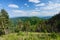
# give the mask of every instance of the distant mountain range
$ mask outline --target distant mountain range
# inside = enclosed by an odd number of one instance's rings
[[[37,17],[33,16],[35,17],[21,17],[9,18],[13,21],[16,21],[20,19],[24,21],[25,20],[33,18],[42,19],[50,19],[51,17],[52,16],[41,17]]]
[[[51,17],[52,16],[47,16],[45,17],[20,17],[10,18],[11,20],[16,21],[20,19],[24,21],[25,20],[33,18],[42,19],[50,19]]]
[[[49,16],[41,17],[38,16],[38,18],[47,19],[51,18],[53,16]],[[21,19],[28,18],[32,18],[30,17],[13,17],[15,18],[9,18],[12,19],[18,18],[16,19],[21,18]],[[37,16],[32,16],[35,17]]]
[[[60,31],[60,13],[58,14],[53,16],[41,17],[22,17],[10,18],[12,21],[12,22],[16,23],[18,21],[16,20],[22,19],[20,20],[25,21],[29,20],[30,21],[35,20],[39,21],[37,20],[48,20],[47,23],[47,25],[50,25],[53,29],[54,30],[56,31],[56,29],[59,33]]]
[[[47,16],[43,17],[39,17],[41,18],[44,19],[49,19],[53,16]]]

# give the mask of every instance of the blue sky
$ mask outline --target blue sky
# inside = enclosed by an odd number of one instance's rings
[[[8,13],[10,18],[11,17],[16,17],[29,16],[52,16],[59,13],[57,12],[60,12],[60,0],[0,0],[0,10],[3,9],[5,9]]]

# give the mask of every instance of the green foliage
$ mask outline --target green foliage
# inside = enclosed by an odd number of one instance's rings
[[[51,33],[43,33],[31,32],[20,32],[18,33],[13,33],[6,35],[2,35],[4,36],[0,37],[0,39],[5,40],[60,40],[60,36],[57,36],[53,38],[51,35],[53,34]],[[60,35],[60,34],[57,34],[55,33],[54,36],[56,34],[56,35]],[[49,35],[50,35],[50,36],[49,37]]]
[[[20,31],[27,31],[27,32],[58,32],[60,30],[60,20],[59,17],[60,17],[60,14],[53,16],[52,18],[44,20],[46,19],[38,18],[38,17],[20,17],[20,18],[16,18],[16,19],[14,18],[14,24],[16,24],[17,26],[16,25],[17,29],[15,29]],[[18,20],[20,20],[19,22]],[[22,25],[22,28],[21,25]],[[16,21],[16,22],[15,21]],[[18,21],[18,22],[17,22]]]
[[[57,35],[55,32],[60,32],[60,18],[59,17],[60,17],[60,14],[53,16],[52,18],[46,20],[45,19],[39,18],[38,17],[20,17],[20,18],[16,18],[16,19],[15,18],[12,20],[12,19],[9,19],[9,16],[8,13],[4,9],[2,9],[0,14],[0,37],[1,35],[4,35],[4,36],[2,36],[2,38],[3,40],[40,40],[41,39],[41,40],[50,40],[50,39],[53,40],[56,39],[56,40],[60,40],[59,38],[60,38],[60,34]],[[10,32],[10,33],[13,33],[14,34],[4,35],[4,34],[6,34]],[[35,33],[35,32],[41,32],[42,34],[39,33]],[[43,34],[43,33],[48,33],[48,35],[47,34]],[[52,34],[50,35],[50,33]],[[34,32],[32,33],[32,32]],[[23,32],[22,32],[23,31]],[[16,33],[15,33],[16,32]],[[49,32],[49,33],[48,32]],[[53,33],[54,32],[54,33]],[[0,39],[1,39],[1,38]]]
[[[9,17],[7,12],[3,9],[2,8],[0,15],[0,29],[1,33],[4,33],[2,34],[6,33],[6,29],[8,29],[9,23]],[[0,35],[1,35],[1,34],[0,33]]]
[[[55,32],[60,32],[60,13],[56,15],[49,19],[47,25],[49,24],[51,26],[51,30]]]
[[[45,32],[43,33],[50,32],[59,32],[60,30],[60,18],[59,20],[60,14],[56,15],[49,19],[45,19],[47,20],[41,18],[35,17],[23,17],[17,18],[9,19],[9,16],[7,12],[3,9],[2,8],[0,15],[0,34],[5,33],[5,34],[9,32],[14,32],[12,33],[16,32],[19,33],[19,31],[30,32]]]
[[[5,34],[5,33],[1,28],[0,31],[0,36]]]

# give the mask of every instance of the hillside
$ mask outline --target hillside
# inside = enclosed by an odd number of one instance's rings
[[[27,21],[34,21],[32,20],[36,21],[43,20],[47,20],[43,17],[41,18],[39,17],[18,17],[14,18],[10,18],[11,21],[15,23],[13,24],[17,23],[18,20],[20,20],[24,22]]]
[[[48,20],[48,25],[49,23],[52,27],[53,26],[56,31],[60,32],[60,13],[54,16]]]

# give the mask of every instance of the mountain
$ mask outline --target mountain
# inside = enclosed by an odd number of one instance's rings
[[[9,18],[12,20],[19,20],[20,19],[24,21],[25,20],[34,18],[37,19],[35,18],[40,19],[47,19],[48,17],[43,18],[45,17],[16,17],[14,18]]]
[[[28,21],[32,21],[32,20],[36,21],[41,20],[46,20],[52,17],[49,16],[45,17],[37,17],[33,16],[35,17],[20,17],[10,18],[11,21],[15,24],[16,24],[18,20],[22,20],[23,22]]]
[[[48,24],[50,24],[53,28],[54,30],[60,32],[60,13],[58,14],[57,14],[48,20]]]
[[[37,17],[17,17],[15,18],[10,18],[10,19],[15,25],[18,21],[19,20],[20,20],[24,22],[27,21],[31,21],[29,22],[36,21],[34,22],[42,20],[44,19]],[[34,23],[34,24],[35,24],[36,23]]]
[[[43,17],[38,17],[44,19],[49,19],[53,16],[47,16]]]
[[[60,20],[60,13],[58,14],[57,14],[48,20],[50,22],[52,22],[52,24],[57,22],[57,24]]]
[[[31,26],[32,25],[37,25],[38,24],[39,25],[43,25],[40,27],[46,27],[45,30],[46,28],[47,32],[60,32],[60,13],[56,15],[55,15],[52,17],[22,17],[10,18],[11,21],[15,24],[16,24],[20,21],[19,20],[24,23],[27,22],[25,23],[29,22]],[[38,27],[39,27],[40,26],[38,26]]]

